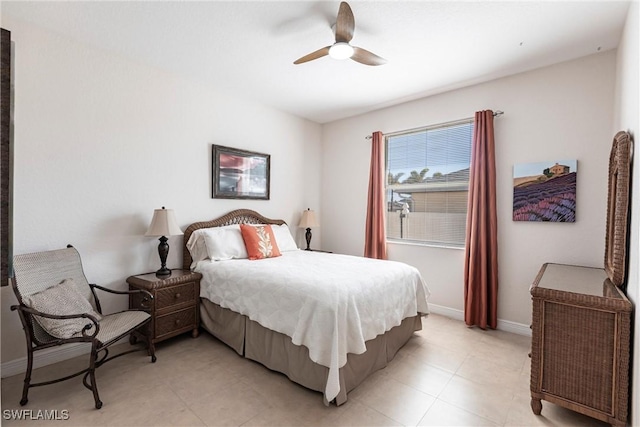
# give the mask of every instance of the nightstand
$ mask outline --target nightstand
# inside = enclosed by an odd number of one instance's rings
[[[137,289],[143,289],[148,291],[155,297],[149,306],[142,306],[141,295],[130,295],[130,308],[143,309],[150,312],[152,319],[152,344],[156,343],[183,333],[191,331],[192,337],[196,338],[199,333],[199,308],[198,303],[199,299],[201,274],[187,270],[174,269],[170,276],[157,276],[153,273],[132,276],[127,279],[130,290]],[[132,335],[131,341],[136,342],[136,335]]]

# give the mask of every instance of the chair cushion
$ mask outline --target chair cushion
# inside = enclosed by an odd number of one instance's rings
[[[100,329],[97,335],[97,340],[104,344],[115,338],[118,338],[122,336],[126,333],[134,329],[146,320],[150,318],[150,314],[146,312],[142,311],[131,310],[107,315],[104,316],[100,322]]]
[[[42,291],[23,297],[24,304],[29,307],[47,314],[56,315],[66,315],[89,314],[100,320],[102,316],[94,310],[89,301],[79,292],[73,279],[66,279],[61,282]],[[36,320],[47,333],[57,338],[66,339],[76,336],[82,336],[81,332],[84,326],[88,324],[93,325],[90,319],[86,318],[68,319],[53,319],[40,316],[34,316]]]

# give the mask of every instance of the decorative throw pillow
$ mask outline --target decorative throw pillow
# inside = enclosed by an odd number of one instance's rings
[[[101,315],[95,312],[89,301],[79,292],[73,279],[65,279],[60,283],[37,293],[23,297],[23,303],[29,307],[44,313],[55,315],[70,315],[86,313],[95,316],[98,320],[103,319]],[[63,319],[53,319],[40,316],[35,316],[36,320],[46,332],[55,337],[63,339],[67,339],[76,336],[81,336],[81,332],[84,326],[88,324],[94,325],[89,318]]]
[[[266,225],[250,226],[252,225],[241,224],[240,227],[243,239],[245,244],[249,259],[253,260],[276,257],[281,256],[273,231],[270,225]]]

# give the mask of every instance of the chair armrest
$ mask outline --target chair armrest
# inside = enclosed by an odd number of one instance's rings
[[[13,311],[18,310],[29,315],[61,320],[68,319],[85,318],[91,321],[93,324],[89,323],[84,326],[82,330],[82,334],[84,338],[92,338],[96,336],[99,331],[100,327],[98,319],[91,315],[86,313],[67,315],[55,315],[39,311],[24,305],[13,305],[9,308]],[[93,328],[96,331],[92,334],[86,333]]]
[[[153,300],[153,295],[149,292],[147,290],[139,289],[124,291],[119,291],[103,287],[96,284],[89,284],[89,285],[96,300],[96,304],[99,308],[99,301],[95,293],[95,289],[101,290],[110,293],[114,294],[127,295],[140,294],[140,293],[144,294],[143,299],[142,297],[141,305],[146,308],[150,307],[149,303]]]
[[[93,288],[101,290],[107,292],[115,294],[133,294],[141,292],[145,292],[149,294],[151,297],[151,295],[148,291],[144,290],[139,290],[121,291],[115,290],[108,288],[106,288],[96,284],[89,284],[90,287]]]

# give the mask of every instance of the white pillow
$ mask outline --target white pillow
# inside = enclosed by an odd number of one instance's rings
[[[192,263],[190,267],[193,270],[198,262],[204,260],[211,258],[205,240],[205,236],[212,230],[218,230],[233,229],[240,230],[239,225],[235,224],[232,225],[200,229],[194,231],[187,242],[186,246],[189,251],[192,258]],[[212,247],[213,247],[214,258],[219,258],[211,260],[220,260],[221,251],[217,248],[217,244],[213,243]],[[221,233],[218,231],[213,234]],[[230,259],[229,257],[224,259]]]
[[[192,259],[192,263],[190,267],[193,270],[198,262],[209,258],[204,240],[204,229],[200,229],[202,230],[197,230],[192,233],[186,245],[187,249],[188,249]]]
[[[248,254],[242,236],[239,225],[232,225],[230,226],[220,227],[205,229],[203,234],[205,244],[209,258],[213,261],[236,259],[244,259],[248,258]]]
[[[55,315],[70,315],[86,313],[95,316],[97,320],[101,320],[103,316],[93,310],[93,308],[87,299],[79,292],[73,279],[65,279],[60,283],[44,290],[28,296],[23,297],[23,303],[29,307],[44,313]],[[81,332],[85,325],[89,324],[93,326],[93,322],[87,318],[61,319],[53,319],[40,316],[35,316],[36,320],[46,332],[55,337],[63,339],[67,339],[76,336],[81,336]],[[88,332],[90,335],[96,332]]]
[[[276,241],[276,243],[280,251],[281,252],[298,250],[297,245],[287,225],[288,224],[277,225],[273,224],[271,225]]]

